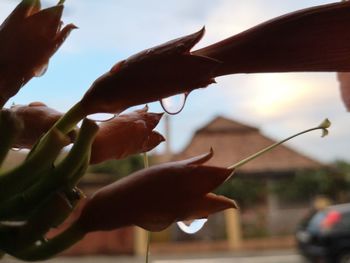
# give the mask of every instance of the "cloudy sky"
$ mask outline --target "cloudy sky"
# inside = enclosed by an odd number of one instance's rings
[[[26,104],[32,101],[42,101],[59,110],[65,111],[81,98],[85,91],[98,76],[110,69],[113,64],[141,50],[196,31],[206,25],[206,35],[197,47],[201,47],[228,37],[266,20],[298,9],[332,2],[319,0],[298,1],[262,0],[139,0],[66,0],[63,22],[76,24],[79,28],[72,33],[63,46],[50,62],[49,69],[43,77],[34,79],[13,98],[10,103]],[[346,113],[340,99],[335,73],[290,73],[288,74],[242,74],[223,77],[217,79],[218,84],[191,93],[184,109],[181,113],[171,118],[172,136],[172,148],[178,150],[186,145],[194,131],[208,122],[217,115],[222,115],[260,128],[265,135],[277,140],[303,129],[315,126],[327,116],[333,123],[330,136],[322,139],[316,134],[310,134],[296,139],[288,145],[321,161],[331,161],[337,159],[344,159],[350,161],[350,113]],[[0,20],[1,22],[19,1],[11,0],[0,0]],[[150,105],[152,111],[162,111],[158,103],[154,103]],[[50,6],[58,1],[43,1],[43,6]]]

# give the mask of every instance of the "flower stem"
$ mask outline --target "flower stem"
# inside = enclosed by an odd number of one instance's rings
[[[50,170],[37,182],[33,182],[31,186],[29,186],[11,198],[0,203],[0,220],[5,220],[20,216],[24,217],[37,207],[47,196],[65,187],[74,187],[86,169],[88,164],[88,158],[93,140],[98,128],[98,126],[93,122],[86,119],[83,123],[78,136],[76,142],[67,156],[58,164],[56,166],[54,170]],[[17,183],[16,179],[13,183]],[[11,188],[7,187],[12,190],[14,186]],[[29,176],[25,173],[23,174],[27,176]]]
[[[46,171],[51,169],[52,163],[57,157],[62,148],[67,144],[68,139],[63,135],[55,129],[47,135],[44,141],[43,145],[37,146],[37,151],[28,157],[25,162],[13,169],[0,174],[0,204],[12,196],[17,194],[21,192],[25,189],[36,183],[39,179],[42,173]]]
[[[53,127],[54,127],[61,131],[61,132],[66,134],[70,131],[76,126],[79,121],[86,117],[86,114],[83,108],[80,103],[77,103],[59,120],[58,121]]]
[[[84,237],[86,233],[82,230],[78,224],[73,223],[70,227],[60,234],[49,240],[40,245],[35,245],[18,253],[10,253],[19,259],[27,261],[33,261],[44,260],[48,259],[61,252],[65,250],[73,245]]]
[[[29,153],[27,159],[33,155],[39,153],[37,152],[42,152],[39,154],[47,154],[46,150],[44,151],[42,150],[46,148],[47,144],[47,137],[49,137],[54,130],[65,135],[69,133],[75,127],[79,121],[83,119],[86,115],[84,110],[80,103],[77,103],[63,116],[56,122],[54,126],[53,125],[47,133],[42,137],[32,149]]]
[[[22,130],[22,123],[16,117],[14,113],[12,113],[8,110],[1,110],[0,108],[0,168],[9,150],[13,144],[15,140]]]
[[[143,153],[143,156],[144,168],[149,168],[149,161],[147,153]]]
[[[150,246],[150,239],[151,235],[150,231],[147,231],[147,243],[146,252],[145,263],[148,263],[149,262]],[[149,168],[149,161],[148,156],[146,151],[144,154],[143,152],[143,156],[144,166],[145,168]]]
[[[290,140],[291,139],[303,134],[313,131],[318,130],[322,130],[323,132],[322,138],[323,137],[328,134],[328,132],[327,128],[331,127],[330,126],[330,123],[328,119],[325,119],[319,126],[302,131],[282,140],[271,145],[265,148],[246,158],[228,167],[230,169],[235,169],[240,167],[254,159],[260,156],[278,146]]]

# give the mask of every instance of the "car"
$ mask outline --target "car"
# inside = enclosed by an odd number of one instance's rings
[[[302,222],[299,226],[296,232],[296,239],[300,253],[310,262],[315,262],[350,263],[350,203],[344,204],[330,206],[323,210],[312,213],[306,218]]]

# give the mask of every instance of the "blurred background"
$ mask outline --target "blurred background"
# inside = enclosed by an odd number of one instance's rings
[[[240,74],[217,78],[218,83],[190,94],[181,113],[173,116],[166,115],[157,128],[168,140],[149,155],[152,164],[181,159],[206,152],[213,146],[215,154],[211,164],[219,166],[229,166],[268,145],[300,130],[315,126],[327,116],[332,122],[329,137],[321,138],[316,134],[308,134],[294,140],[239,169],[234,177],[216,191],[237,200],[241,209],[212,216],[198,233],[191,235],[185,234],[175,225],[160,233],[151,233],[151,247],[152,259],[156,262],[167,262],[181,258],[186,262],[194,262],[199,258],[204,262],[225,262],[234,256],[238,262],[302,262],[296,250],[295,232],[299,224],[310,212],[330,204],[350,202],[350,188],[350,118],[341,101],[336,73],[289,73],[285,74]],[[51,60],[46,74],[29,82],[9,103],[26,104],[35,101],[41,101],[58,110],[65,112],[78,101],[96,78],[108,70],[117,62],[139,51],[196,31],[205,25],[207,34],[195,49],[226,38],[274,17],[300,9],[332,2],[324,0],[297,1],[257,0],[246,1],[240,0],[177,0],[118,1],[66,0],[63,22],[76,24],[80,29],[74,30],[63,46]],[[65,262],[79,262],[82,255],[85,262],[90,259],[96,262],[129,261],[142,262],[144,258],[147,236],[142,230],[131,227],[111,232],[99,232],[88,235],[84,240],[63,254]],[[143,167],[143,161],[139,155],[120,161],[111,161],[91,167],[80,187],[88,194],[105,185]],[[20,1],[2,0],[0,4],[0,22],[4,19]],[[7,168],[13,166],[24,158],[25,152],[13,151],[7,161]],[[167,100],[167,105],[176,109],[184,102],[180,96]],[[163,112],[159,103],[151,103],[150,111]],[[53,5],[56,1],[42,1],[43,6]],[[12,262],[12,258],[4,258],[5,262]]]

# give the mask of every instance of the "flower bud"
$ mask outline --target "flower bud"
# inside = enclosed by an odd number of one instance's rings
[[[93,164],[102,162],[111,159],[119,159],[124,158],[130,155],[149,151],[165,140],[163,136],[157,132],[153,130],[160,120],[163,114],[153,113],[149,113],[147,106],[144,109],[125,114],[120,115],[113,119],[102,123],[92,146],[92,149],[90,162]]]
[[[132,106],[146,103],[162,99],[180,93],[187,93],[195,89],[206,86],[214,82],[213,77],[213,73],[220,63],[219,61],[207,57],[192,55],[190,51],[193,46],[201,39],[204,33],[204,28],[193,34],[170,41],[162,45],[145,50],[118,63],[109,71],[96,80],[84,96],[81,103],[88,114],[100,112],[118,113]]]
[[[36,0],[23,0],[15,9],[3,23],[0,27],[0,106],[2,107],[8,99],[17,93],[21,87],[29,81],[33,76],[41,76],[46,70],[50,58],[58,49],[72,30],[77,27],[70,23],[61,30],[61,18],[64,6],[60,4],[43,10],[40,9],[40,1]]]
[[[350,73],[348,72],[339,72],[338,75],[338,79],[340,83],[340,87],[341,95],[343,102],[347,110],[350,111]]]
[[[28,105],[15,105],[10,108],[10,111],[15,113],[18,118],[22,121],[23,125],[22,131],[16,140],[13,147],[20,148],[32,148],[32,147],[42,135],[43,135],[64,115],[40,102],[33,102]],[[75,137],[75,132],[73,131],[68,134],[72,141]]]
[[[234,201],[222,196],[216,196],[210,192],[226,180],[231,174],[233,170],[231,169],[207,166],[201,164],[212,157],[212,152],[196,158],[178,162],[167,163],[138,171],[122,179],[99,190],[87,201],[77,222],[86,232],[102,230],[109,230],[134,224],[152,231],[159,231],[165,228],[177,220],[185,220],[206,217],[211,214],[225,209],[232,208],[236,206]]]

